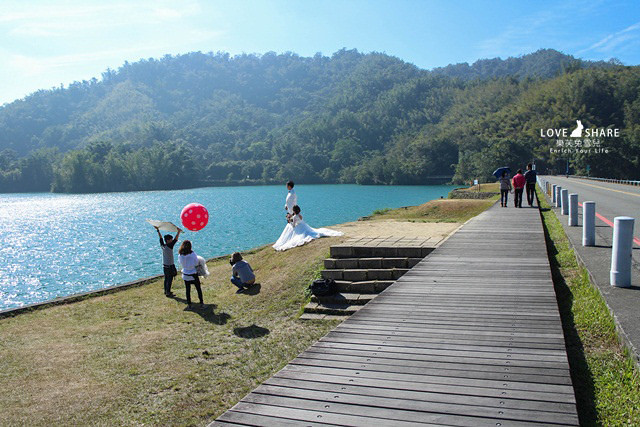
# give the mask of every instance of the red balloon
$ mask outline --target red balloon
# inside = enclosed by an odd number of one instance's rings
[[[198,231],[202,229],[207,225],[209,217],[207,209],[203,205],[196,203],[192,203],[187,205],[182,209],[181,214],[181,219],[182,223],[188,230],[193,231]]]

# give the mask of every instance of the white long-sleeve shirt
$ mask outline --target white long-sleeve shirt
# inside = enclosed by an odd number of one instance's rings
[[[183,280],[189,281],[194,280],[197,275],[197,271],[196,268],[198,264],[198,258],[196,252],[192,252],[187,255],[179,255],[179,261],[182,267],[182,276]]]
[[[288,193],[286,199],[285,207],[287,211],[289,214],[293,214],[293,206],[297,205],[297,196],[294,189],[290,189]]]

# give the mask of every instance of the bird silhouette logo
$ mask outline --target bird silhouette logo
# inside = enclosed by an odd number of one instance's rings
[[[577,124],[577,126],[572,132],[570,135],[570,137],[581,138],[584,127],[580,120],[576,120]]]

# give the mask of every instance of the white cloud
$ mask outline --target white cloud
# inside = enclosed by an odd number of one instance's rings
[[[14,36],[41,37],[62,37],[82,31],[96,31],[107,28],[126,26],[146,26],[164,24],[179,21],[196,14],[201,10],[199,4],[194,0],[182,2],[180,8],[168,7],[171,3],[167,1],[159,1],[145,0],[134,2],[114,2],[110,4],[102,4],[88,5],[83,2],[73,1],[61,3],[39,5],[35,3],[27,2],[10,5],[4,4],[0,6],[0,23],[7,28],[7,34]]]
[[[615,47],[618,49],[623,45],[632,40],[638,39],[640,35],[640,21],[639,23],[634,24],[612,34],[606,36],[588,47],[576,52],[579,54],[594,51],[607,54],[612,54]]]
[[[597,9],[605,4],[603,1],[594,1],[589,4],[579,0],[560,3],[531,15],[523,15],[507,25],[505,29],[496,36],[478,42],[477,47],[476,57],[487,58],[500,56],[504,57],[526,53],[545,47],[554,47],[561,50],[570,48],[562,34],[563,28],[568,20],[579,21],[594,14]]]

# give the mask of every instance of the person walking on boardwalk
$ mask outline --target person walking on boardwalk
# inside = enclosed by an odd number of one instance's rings
[[[530,207],[533,206],[535,195],[535,188],[537,180],[537,172],[533,168],[531,162],[527,166],[527,170],[524,175],[526,182],[526,188],[527,200]]]
[[[526,183],[526,179],[522,173],[522,169],[518,169],[517,173],[513,178],[514,195],[515,203],[515,208],[522,208],[522,200],[524,188]]]
[[[164,287],[164,292],[165,296],[169,297],[173,295],[171,290],[173,279],[177,275],[177,271],[175,264],[173,251],[174,247],[177,242],[182,230],[179,229],[175,237],[170,234],[167,234],[163,237],[160,232],[158,227],[154,227],[158,234],[160,241],[160,245],[162,249],[163,259]]]
[[[203,298],[200,281],[198,276],[197,269],[199,262],[197,254],[192,249],[192,245],[189,240],[185,240],[179,248],[179,261],[182,267],[182,277],[185,283],[187,304],[191,308],[191,285],[195,286],[198,296],[200,305],[203,305]]]
[[[510,179],[507,171],[503,171],[499,181],[500,184],[501,204],[502,207],[507,207],[508,195],[512,188]]]

